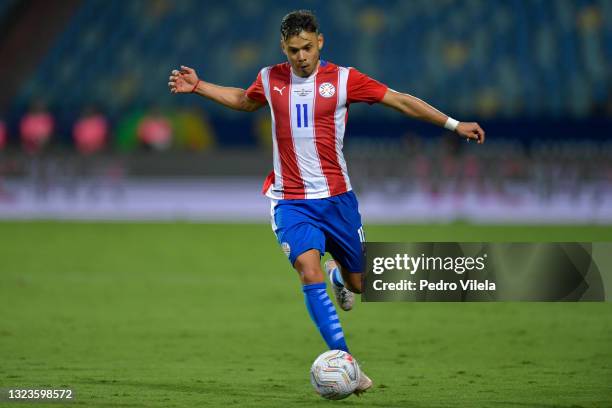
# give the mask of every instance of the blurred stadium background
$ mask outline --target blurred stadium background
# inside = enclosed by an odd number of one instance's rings
[[[0,5],[0,218],[169,219],[268,221],[268,203],[258,190],[271,165],[270,119],[267,108],[253,114],[230,111],[192,95],[169,95],[166,82],[170,70],[182,64],[194,67],[205,81],[247,88],[261,67],[283,61],[277,31],[281,17],[294,8],[310,8],[318,15],[326,41],[322,57],[343,65],[356,67],[393,88],[416,95],[458,119],[479,121],[488,134],[485,146],[468,145],[438,128],[408,120],[383,107],[352,106],[345,145],[350,170],[366,221],[391,223],[466,220],[475,222],[566,223],[608,224],[612,222],[612,73],[609,62],[612,52],[612,2],[604,1],[398,1],[328,1],[280,2],[201,1],[4,0]]]
[[[352,182],[358,194],[369,241],[612,241],[612,1],[529,0],[301,1],[0,0],[0,221],[0,388],[74,388],[79,406],[132,407],[234,406],[251,407],[322,406],[308,384],[308,367],[324,346],[304,308],[299,284],[269,228],[269,203],[259,189],[272,164],[269,114],[266,108],[252,114],[229,111],[192,95],[170,95],[167,88],[169,71],[182,64],[194,67],[203,79],[225,85],[248,87],[261,67],[283,61],[277,31],[283,14],[300,7],[316,11],[326,38],[323,58],[357,68],[396,89],[416,95],[460,120],[478,120],[487,132],[486,145],[467,144],[441,129],[412,121],[380,106],[352,105],[344,144]],[[371,395],[345,402],[356,407],[609,407],[612,364],[611,303],[360,303],[342,318],[351,349],[377,384]],[[214,222],[49,222],[40,220],[197,220]],[[610,301],[610,276],[604,281]]]

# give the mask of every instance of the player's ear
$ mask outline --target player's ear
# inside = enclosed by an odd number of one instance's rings
[[[319,33],[317,38],[318,42],[318,47],[320,52],[321,51],[323,47],[324,43],[324,39],[323,34]]]
[[[285,48],[285,43],[282,37],[281,36],[280,45],[281,49],[283,53],[287,56],[288,56]]]

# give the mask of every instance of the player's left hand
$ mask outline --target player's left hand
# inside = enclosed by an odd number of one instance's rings
[[[484,130],[480,127],[478,123],[474,122],[460,122],[455,130],[457,134],[458,134],[462,137],[467,138],[468,142],[472,139],[478,141],[476,142],[480,144],[484,143],[485,139],[485,134]]]

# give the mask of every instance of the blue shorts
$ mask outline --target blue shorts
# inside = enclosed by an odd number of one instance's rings
[[[338,262],[350,272],[358,273],[363,271],[365,263],[364,259],[365,239],[356,197],[354,192],[351,191],[331,197],[319,199],[273,200],[271,209],[272,223],[272,228],[283,251],[288,257],[293,266],[298,256],[311,249],[318,249],[322,257],[327,251]]]

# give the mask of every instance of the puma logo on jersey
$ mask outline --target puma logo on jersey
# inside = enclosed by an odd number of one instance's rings
[[[274,90],[279,92],[279,93],[282,97],[282,93],[286,86],[283,86],[283,87],[279,89],[278,87],[274,86]]]

